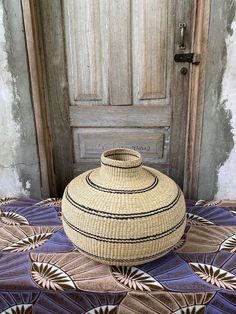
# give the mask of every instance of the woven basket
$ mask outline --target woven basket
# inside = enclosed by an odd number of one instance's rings
[[[143,166],[141,155],[136,151],[128,149],[113,149],[104,152],[101,157],[101,167],[86,172],[73,179],[65,190],[62,202],[63,223],[66,234],[82,253],[93,259],[105,264],[118,265],[137,265],[157,258],[165,254],[175,246],[183,234],[186,222],[185,213],[185,203],[183,195],[179,187],[168,177],[155,169]]]

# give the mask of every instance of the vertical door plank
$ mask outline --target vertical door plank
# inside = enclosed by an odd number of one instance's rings
[[[73,2],[74,5],[70,6],[73,11],[70,19],[74,25],[74,32],[70,32],[70,36],[74,38],[74,49],[75,59],[77,60],[75,72],[75,95],[74,93],[75,100],[83,101],[84,100],[102,100],[101,82],[102,80],[100,51],[101,41],[100,26],[99,5],[98,1],[90,0],[85,1],[83,0],[78,0]],[[76,13],[76,17],[72,15]]]
[[[37,135],[38,153],[40,162],[41,182],[41,192],[43,198],[48,198],[55,188],[55,179],[53,173],[53,168],[51,156],[51,144],[49,137],[48,131],[46,127],[46,111],[44,106],[43,108],[43,104],[45,105],[43,92],[42,91],[42,72],[41,63],[39,59],[38,32],[35,13],[33,2],[30,2],[30,0],[22,0],[22,7],[24,22],[26,40],[28,57],[29,65],[29,71],[31,83],[33,105],[34,109],[36,133]]]
[[[107,39],[103,35],[107,17],[104,14],[103,8],[107,1],[91,0],[65,0],[64,3],[66,42],[67,42],[67,54],[68,72],[70,95],[70,100],[71,104],[84,104],[88,103],[95,104],[107,104],[107,66],[106,57],[107,52],[104,51]]]
[[[44,85],[43,87],[46,95],[45,100],[46,104],[45,106],[48,113],[48,117],[47,126],[50,131],[52,149],[52,153],[56,185],[56,193],[51,196],[61,196],[66,186],[73,176],[72,139],[69,118],[69,102],[67,86],[66,68],[64,50],[64,40],[63,25],[61,1],[55,0],[45,1],[47,0],[38,1],[34,0],[38,14],[40,26],[40,36],[41,40],[40,45],[40,51],[44,69]]]
[[[184,181],[184,192],[187,198],[198,198],[198,181],[200,157],[202,130],[202,122],[204,109],[205,85],[206,67],[208,48],[208,37],[211,2],[209,1],[199,0],[196,5],[196,13],[192,40],[194,52],[201,55],[201,63],[197,66],[193,64],[190,70],[191,75],[189,91],[188,112],[186,150]]]
[[[131,105],[131,80],[130,47],[131,43],[130,32],[130,1],[124,0],[115,0],[111,1],[105,0],[64,0],[65,19],[67,50],[68,73],[70,92],[70,102],[77,105],[90,104]]]
[[[186,63],[174,63],[174,69],[172,83],[172,114],[171,131],[170,154],[170,176],[183,188],[184,172],[185,150],[187,125],[188,105],[189,87],[189,78],[190,64]],[[191,52],[192,41],[191,40],[194,21],[194,11],[195,13],[194,4],[195,0],[175,0],[175,9],[173,18],[175,18],[175,40],[174,53],[186,53]],[[188,25],[187,26],[185,37],[185,42],[186,48],[184,51],[179,49],[179,24],[184,22]],[[180,71],[183,66],[187,69],[187,74],[183,75]]]
[[[168,50],[172,46],[168,47],[169,40],[173,35],[172,30],[168,29],[168,18],[169,10],[168,5],[169,1],[163,0],[133,0],[133,59],[134,101],[135,104],[154,104],[162,98],[166,98],[167,80]]]
[[[109,89],[110,105],[131,105],[131,77],[130,50],[131,46],[130,25],[130,0],[114,0],[109,2]]]

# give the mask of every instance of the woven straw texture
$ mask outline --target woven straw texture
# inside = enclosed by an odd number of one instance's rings
[[[101,167],[86,172],[73,179],[65,190],[62,202],[63,223],[66,234],[81,252],[93,259],[105,264],[118,265],[135,265],[144,263],[162,256],[172,249],[184,233],[185,223],[185,213],[186,209],[183,195],[180,189],[173,180],[156,170],[142,165],[142,157],[138,152],[128,149],[112,149],[103,153],[101,157]]]

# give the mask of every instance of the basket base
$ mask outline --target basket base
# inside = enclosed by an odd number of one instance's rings
[[[173,245],[172,247],[166,250],[156,254],[148,257],[144,257],[139,259],[127,260],[114,259],[108,258],[104,258],[96,256],[83,250],[78,247],[76,247],[79,252],[90,259],[91,259],[100,263],[103,264],[114,266],[134,266],[144,264],[151,261],[155,260],[165,255],[171,251],[174,247]]]

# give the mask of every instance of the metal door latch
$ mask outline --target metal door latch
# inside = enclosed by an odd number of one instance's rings
[[[199,54],[189,53],[183,53],[181,54],[175,54],[174,59],[175,62],[186,62],[194,64],[199,64],[200,62],[200,56]]]
[[[185,33],[187,26],[187,24],[185,23],[179,23],[180,36],[179,41],[179,48],[180,50],[184,50],[186,48],[185,43]]]

